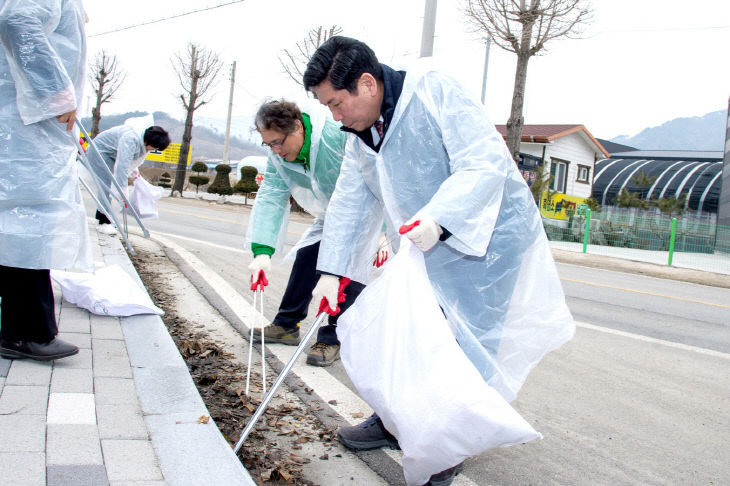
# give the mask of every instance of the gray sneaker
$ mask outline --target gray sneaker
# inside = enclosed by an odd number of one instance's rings
[[[356,426],[341,427],[337,433],[337,437],[340,443],[349,449],[356,451],[361,451],[387,447],[391,449],[400,449],[396,438],[391,434],[385,428],[381,420],[376,414],[372,414],[369,418]]]
[[[453,467],[431,476],[430,481],[423,486],[450,486],[456,476],[463,471],[463,462]]]
[[[334,344],[327,344],[320,342],[316,342],[312,347],[308,353],[306,363],[310,365],[324,367],[332,365],[339,357],[340,345]]]
[[[296,328],[285,328],[281,326],[273,324],[264,328],[264,341],[268,343],[278,343],[295,346],[299,344],[300,340],[300,334],[298,324]],[[254,338],[254,342],[261,340],[261,334],[260,329],[254,329],[253,334]]]

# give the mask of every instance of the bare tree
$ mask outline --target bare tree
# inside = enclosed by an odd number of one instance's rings
[[[543,50],[547,42],[553,39],[578,37],[582,26],[590,20],[591,12],[587,0],[466,0],[465,11],[468,21],[477,32],[483,33],[485,38],[490,38],[500,47],[517,55],[517,62],[510,116],[507,123],[507,145],[515,161],[519,160],[519,148],[524,120],[522,116],[528,63],[529,59]]]
[[[176,73],[183,92],[180,96],[181,102],[186,111],[186,117],[174,183],[171,192],[179,191],[182,195],[185,180],[188,155],[192,138],[193,118],[194,111],[209,101],[204,99],[215,82],[221,68],[222,64],[217,54],[190,42],[182,54],[176,54],[172,61],[173,67]]]
[[[320,26],[310,29],[304,39],[296,43],[296,49],[291,50],[287,49],[283,49],[283,57],[278,58],[287,75],[299,85],[303,87],[302,77],[309,60],[318,47],[331,37],[342,33],[342,28],[336,25],[332,25],[331,27],[327,28]]]
[[[92,110],[92,125],[90,133],[93,139],[99,132],[99,125],[101,117],[101,108],[102,104],[109,102],[126,78],[126,73],[119,68],[116,55],[111,55],[103,50],[96,55],[90,66],[89,78],[95,97],[96,104]]]

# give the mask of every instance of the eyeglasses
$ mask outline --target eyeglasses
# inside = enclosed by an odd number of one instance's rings
[[[270,143],[264,142],[263,141],[261,145],[265,148],[268,147],[273,150],[281,149],[282,146],[285,142],[289,134],[286,134],[281,141],[275,141]]]

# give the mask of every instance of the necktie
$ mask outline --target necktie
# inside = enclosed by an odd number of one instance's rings
[[[382,139],[384,136],[383,122],[379,120],[374,123],[374,126],[380,138]]]

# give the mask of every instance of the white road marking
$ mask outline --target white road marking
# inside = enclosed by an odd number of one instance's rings
[[[248,251],[239,248],[222,245],[194,238],[188,237],[167,233],[155,231],[154,232],[150,232],[151,238],[155,240],[156,236],[158,241],[162,242],[162,239],[159,238],[161,235],[165,241],[170,241],[163,237],[171,237],[182,240],[206,245],[211,247],[225,250],[243,254],[251,254],[250,250]],[[178,248],[182,248],[183,247],[175,246]],[[169,246],[166,242],[165,246]]]
[[[582,322],[576,321],[576,326],[597,331],[620,336],[637,340],[665,346],[715,357],[723,359],[730,359],[730,354],[708,349],[659,339],[604,327]]]

